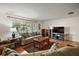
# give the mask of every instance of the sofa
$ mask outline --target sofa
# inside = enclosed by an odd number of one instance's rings
[[[28,38],[23,38],[21,42],[21,45],[25,45],[30,43],[33,42],[33,39],[36,38],[40,37],[42,35],[35,35],[37,36],[26,37]]]
[[[64,46],[66,47],[59,48],[53,51],[45,50],[40,51],[31,53],[26,53],[21,55],[16,51],[9,48],[4,49],[3,51],[4,51],[2,55],[5,56],[79,56],[79,46],[73,46],[75,47],[69,46]]]
[[[66,47],[59,48],[55,50],[50,52],[49,50],[40,51],[32,53],[25,54],[24,56],[79,56],[79,46],[73,46],[75,47],[69,46],[64,46]]]
[[[25,45],[30,43],[33,42],[34,37],[35,38],[41,37],[40,33],[34,32],[30,33],[22,33],[21,35],[23,38],[21,42],[21,45]]]

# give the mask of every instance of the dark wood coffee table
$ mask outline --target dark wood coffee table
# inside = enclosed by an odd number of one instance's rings
[[[50,44],[50,42],[49,37],[39,37],[41,38],[37,38],[33,39],[34,48],[35,47],[37,47],[41,49],[45,47],[46,45],[49,46]]]

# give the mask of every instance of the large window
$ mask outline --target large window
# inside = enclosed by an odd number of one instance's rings
[[[37,30],[37,23],[36,23],[32,21],[22,20],[17,20],[19,19],[15,20],[12,22],[12,28],[16,28],[17,32],[23,33],[30,32],[36,32]]]

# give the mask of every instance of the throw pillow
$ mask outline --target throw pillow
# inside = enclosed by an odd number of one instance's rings
[[[4,47],[2,55],[5,56],[18,56],[19,55],[15,50],[8,48]]]
[[[49,50],[49,52],[51,52],[57,49],[57,43],[54,43]]]

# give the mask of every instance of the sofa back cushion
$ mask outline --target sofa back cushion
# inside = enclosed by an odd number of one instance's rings
[[[51,53],[50,55],[57,56],[79,56],[79,47],[75,47],[65,46],[67,47],[60,48]]]

